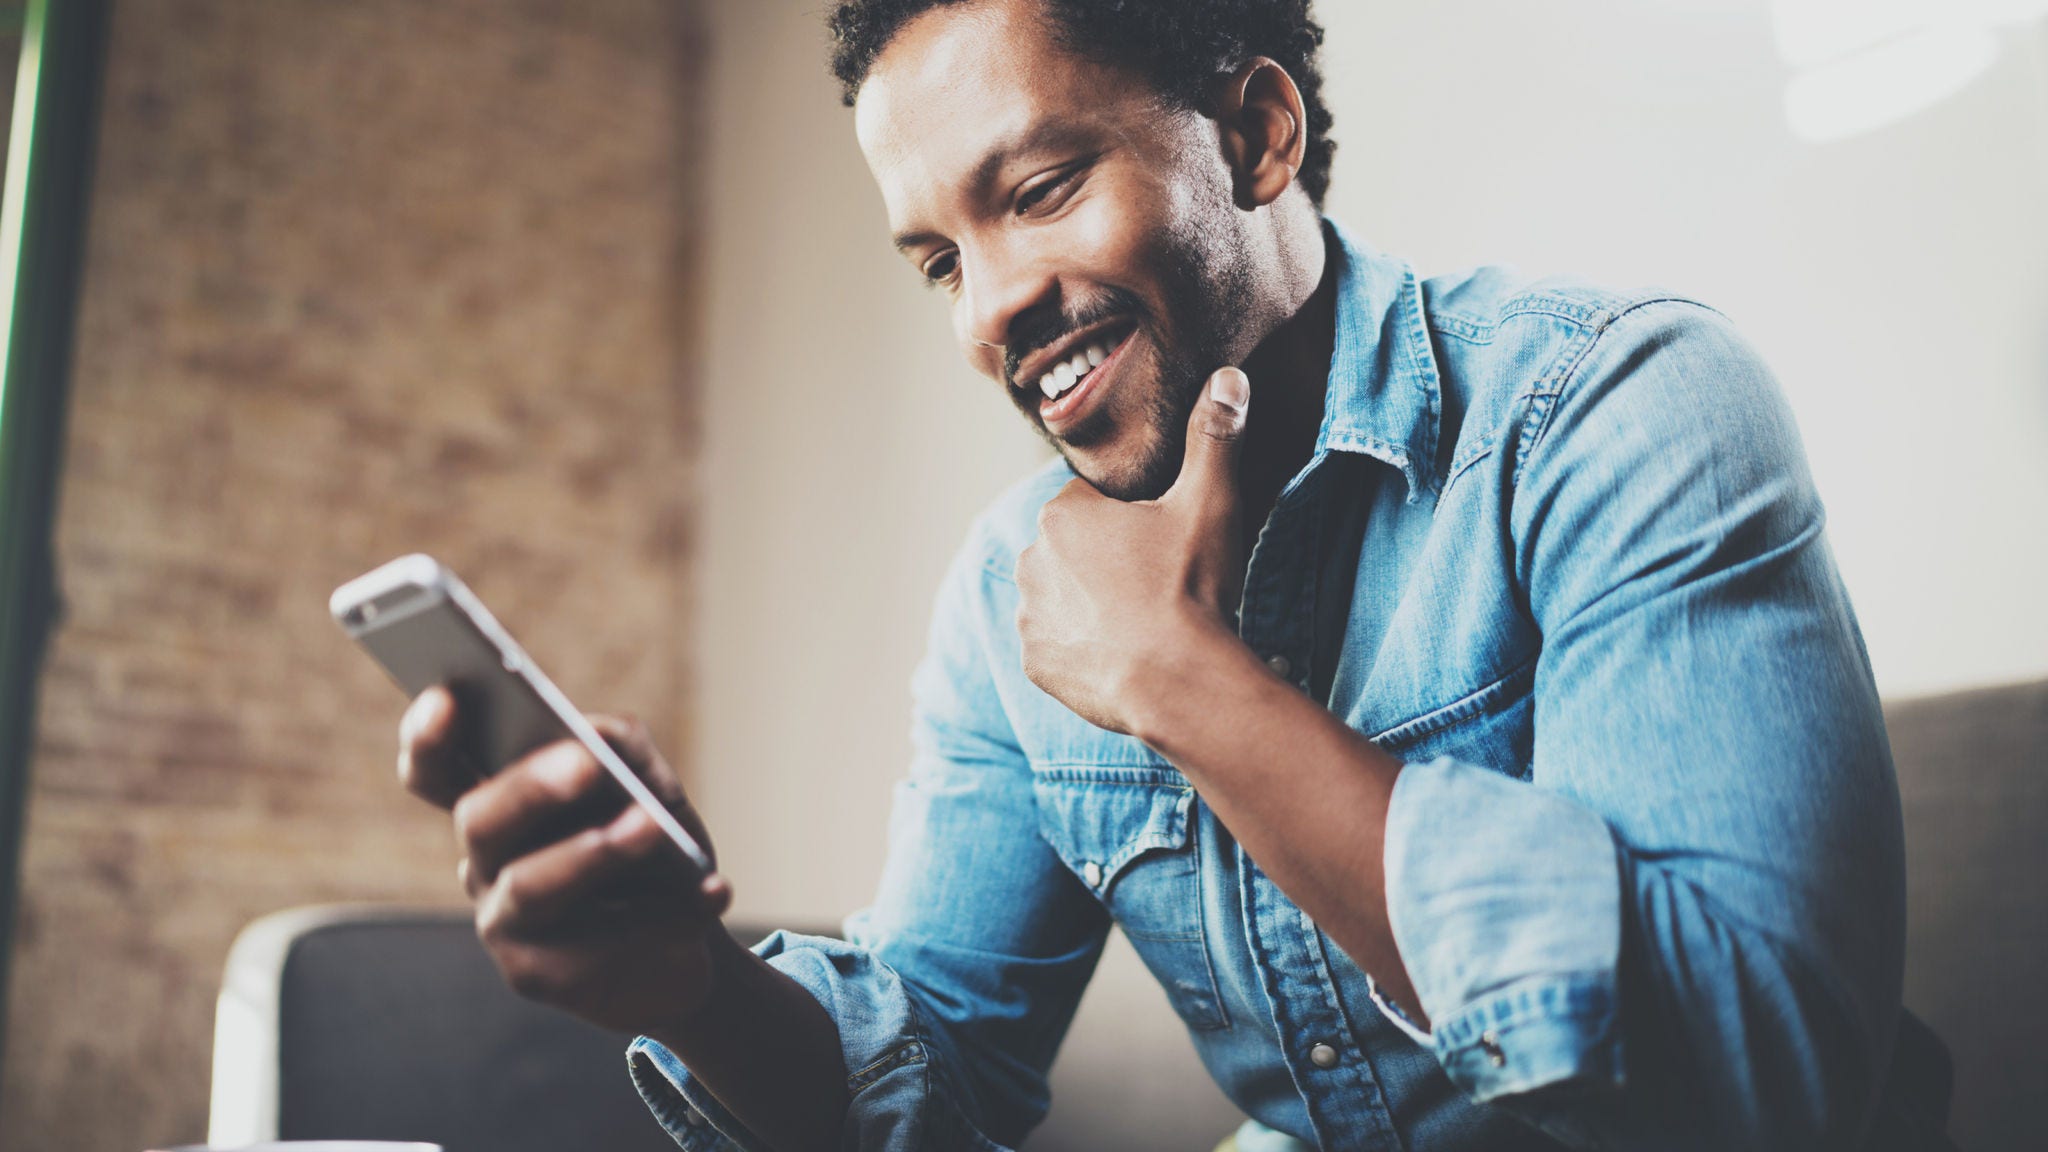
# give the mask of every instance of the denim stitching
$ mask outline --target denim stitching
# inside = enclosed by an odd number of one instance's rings
[[[849,1075],[846,1083],[851,1094],[857,1094],[891,1072],[901,1067],[928,1062],[928,1056],[921,1041],[912,1039],[861,1069]]]
[[[1476,717],[1497,710],[1490,706],[1495,700],[1507,695],[1525,681],[1532,682],[1538,657],[1532,655],[1500,678],[1448,704],[1402,722],[1369,738],[1374,744],[1383,748],[1392,748],[1448,729]]]

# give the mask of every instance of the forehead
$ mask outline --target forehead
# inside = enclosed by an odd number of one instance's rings
[[[1059,45],[1036,0],[983,0],[933,8],[906,23],[874,62],[855,104],[856,134],[894,217],[917,210],[943,190],[958,190],[993,153],[1053,133],[1063,139],[1126,133],[1159,104],[1150,89],[1130,72],[1082,58]]]

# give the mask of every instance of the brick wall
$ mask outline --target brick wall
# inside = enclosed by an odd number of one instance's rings
[[[390,770],[400,697],[325,617],[325,596],[336,583],[402,551],[428,550],[451,562],[585,707],[640,711],[669,750],[685,749],[692,431],[692,152],[696,6],[667,0],[434,0],[123,0],[112,32],[57,544],[66,613],[44,677],[0,1091],[0,1148],[127,1151],[204,1136],[213,999],[230,939],[254,915],[329,900],[447,901],[456,896],[446,823],[399,792]]]

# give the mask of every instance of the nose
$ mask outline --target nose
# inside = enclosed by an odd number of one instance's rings
[[[1024,254],[1011,252],[999,247],[978,252],[971,259],[963,252],[962,285],[955,320],[963,339],[981,347],[1004,347],[1013,342],[1020,318],[1045,309],[1058,310],[1058,279],[1048,267]]]

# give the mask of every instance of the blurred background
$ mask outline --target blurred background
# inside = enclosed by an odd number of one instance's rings
[[[21,56],[8,144],[5,256],[13,287],[4,433],[8,693],[0,737],[0,944],[8,960],[0,1087],[0,1148],[120,1150],[204,1135],[214,997],[235,931],[262,912],[320,901],[451,902],[455,855],[445,819],[404,797],[390,773],[401,698],[325,616],[333,586],[401,552],[430,550],[463,575],[583,707],[642,714],[696,793],[748,920],[830,924],[865,900],[877,874],[890,787],[907,760],[907,688],[937,578],[975,510],[1044,455],[997,389],[963,367],[942,308],[898,259],[826,64],[820,0],[37,0],[0,4],[6,59]],[[1882,690],[1901,698],[2048,676],[2048,145],[2048,4],[2013,0],[1462,0],[1428,5],[1324,0],[1325,68],[1339,146],[1329,212],[1428,273],[1484,262],[1683,290],[1725,310],[1774,364],[1797,412]],[[1163,1000],[1120,948],[1090,999],[1163,1010]],[[1128,1097],[1129,1086],[1068,1076],[1055,1099]],[[1185,1066],[1192,1096],[1207,1090],[1191,1053],[1156,1053]],[[2048,1089],[2040,1063],[2006,1074]]]

